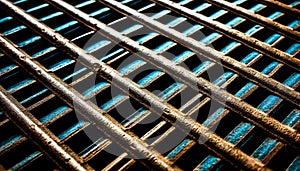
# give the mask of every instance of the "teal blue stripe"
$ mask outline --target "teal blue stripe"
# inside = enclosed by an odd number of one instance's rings
[[[55,12],[55,13],[48,15],[39,19],[40,21],[44,21],[48,20],[52,18],[54,18],[63,14],[62,12]]]
[[[213,65],[211,64],[215,64],[213,62],[209,61],[205,61],[203,62],[198,66],[193,69],[192,72],[197,75],[202,72],[206,70],[211,66]]]
[[[141,86],[145,86],[149,83],[151,82],[156,78],[162,74],[164,73],[160,71],[154,71],[152,72],[137,82],[137,84],[139,84]]]
[[[175,43],[171,41],[168,41],[158,46],[157,48],[153,49],[155,52],[160,53],[164,51],[166,49],[174,45]]]
[[[172,159],[173,158],[179,153],[188,145],[191,140],[187,139],[186,139],[176,147],[172,152],[167,155],[167,159]]]
[[[106,45],[110,43],[110,41],[106,40],[102,40],[89,46],[85,48],[86,51],[90,53],[97,50]]]
[[[142,60],[136,60],[132,62],[131,63],[124,67],[119,70],[120,73],[126,75],[132,72],[139,67],[145,64],[146,64],[146,62]]]
[[[34,36],[36,37],[32,37],[29,39],[24,41],[17,44],[19,47],[22,47],[35,42],[41,39],[41,37],[39,36]]]
[[[91,95],[100,90],[103,89],[109,85],[109,83],[105,82],[101,82],[96,84],[95,85],[82,93],[84,97],[85,96],[86,97]]]
[[[299,156],[297,157],[296,158],[291,164],[288,168],[287,171],[299,171],[300,169],[300,157]]]
[[[77,21],[71,21],[69,22],[64,24],[60,26],[55,28],[54,30],[56,31],[60,31],[69,27],[78,23]]]
[[[48,122],[54,118],[58,116],[62,113],[68,110],[70,108],[66,106],[61,106],[59,107],[42,118],[40,120],[41,123],[44,124]]]
[[[0,69],[0,73],[6,72],[7,71],[17,66],[14,64],[11,65],[5,66],[4,68]]]
[[[8,92],[10,92],[20,88],[34,81],[33,80],[33,79],[28,78],[15,84],[8,88],[7,89]]]
[[[4,150],[11,145],[20,140],[23,136],[21,135],[14,135],[12,136],[7,139],[3,141],[1,141],[0,146],[0,151],[3,151]]]
[[[300,118],[300,110],[295,110],[293,111],[284,119],[282,123],[284,124],[292,127],[293,126],[298,122],[299,122]]]
[[[272,139],[267,138],[255,151],[252,156],[260,160],[263,160],[272,150],[276,145],[278,143],[274,140],[270,140]]]
[[[211,169],[213,165],[214,167],[215,163],[216,165],[217,163],[220,159],[217,158],[212,156],[207,156],[202,162],[200,166],[194,170],[197,171],[206,171]]]
[[[203,123],[203,125],[207,127],[209,125],[219,117],[221,113],[222,114],[223,113],[225,109],[224,108],[220,108],[216,110],[213,114],[209,115],[209,116]]]
[[[75,5],[76,8],[80,8],[91,4],[95,2],[95,0],[88,0],[79,4]]]
[[[0,23],[2,23],[10,20],[13,19],[11,16],[7,16],[9,17],[5,17],[1,19],[0,18]]]
[[[40,155],[42,153],[38,151],[35,152],[28,156],[23,160],[15,165],[11,168],[9,169],[13,171],[14,171],[18,170],[29,162],[33,159]]]
[[[42,4],[38,6],[36,6],[25,11],[29,13],[34,11],[39,10],[45,7],[49,6],[49,4]]]
[[[101,109],[105,111],[111,108],[121,101],[125,99],[127,96],[122,95],[118,95],[116,96],[104,104],[100,106]]]
[[[57,136],[60,140],[62,140],[66,138],[83,127],[88,123],[84,121],[81,121],[77,122],[77,123],[73,125],[69,128],[61,133]]]
[[[180,83],[173,83],[173,84],[163,91],[158,95],[162,100],[166,100],[167,99],[177,92],[185,86],[184,84]]]
[[[173,58],[172,61],[176,63],[178,63],[186,59],[195,53],[193,52],[188,50],[186,51],[185,51],[179,55]]]

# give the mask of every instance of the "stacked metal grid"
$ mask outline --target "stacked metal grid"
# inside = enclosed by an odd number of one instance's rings
[[[13,1],[1,0],[0,25],[0,38],[1,50],[0,61],[1,100],[0,129],[1,133],[0,162],[2,169],[21,170],[101,170],[127,170],[150,169],[175,170],[208,170],[249,169],[300,170],[299,148],[300,144],[299,124],[300,115],[299,73],[300,32],[300,1],[293,0],[281,2],[270,0],[255,1],[247,0],[206,0],[202,1],[190,0],[180,0],[172,2],[168,0],[119,1],[109,0],[83,0],[75,1],[47,0],[43,1],[25,0]],[[178,144],[167,151],[162,147],[177,135],[178,131],[187,134]],[[225,71],[211,79],[208,73],[221,65]],[[91,44],[85,45],[98,30],[101,35]],[[136,111],[124,110],[129,102],[134,105]],[[95,83],[89,87],[81,86],[94,79],[90,77],[94,77]],[[210,108],[215,100],[222,104],[212,109]],[[93,132],[94,140],[85,133],[89,131]],[[118,149],[119,154],[111,153],[112,149]],[[148,119],[154,122],[146,124],[142,122]],[[185,22],[191,23],[187,28]],[[75,66],[80,68],[74,71]],[[225,100],[226,106],[222,106]]]

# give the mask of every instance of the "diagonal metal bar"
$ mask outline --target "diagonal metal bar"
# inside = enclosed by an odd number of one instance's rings
[[[257,0],[258,2],[266,5],[271,6],[284,12],[288,14],[292,15],[292,16],[297,18],[300,19],[300,10],[296,8],[292,7],[289,5],[283,3],[279,1],[273,0]]]
[[[158,55],[154,52],[145,47],[140,45],[136,42],[104,24],[97,20],[89,16],[81,11],[76,9],[70,5],[62,1],[57,0],[51,2],[68,14],[76,19],[94,30],[99,30],[100,33],[109,39],[115,42],[121,43],[122,47],[134,53],[138,51],[136,55],[151,63],[162,70],[176,77],[184,82],[189,85],[196,90],[208,96],[213,96],[213,98],[221,103],[225,101],[229,108],[239,114],[246,119],[255,125],[266,131],[270,133],[274,136],[287,143],[299,150],[300,138],[300,134],[295,130],[288,126],[282,124],[278,121],[268,116],[263,112],[257,109],[217,86],[213,84],[202,78],[198,78],[192,73],[184,68],[180,66],[174,65],[174,63],[162,56]],[[34,24],[30,23],[32,24],[26,24],[33,29]],[[17,16],[20,18],[23,16]],[[42,30],[45,30],[44,26]],[[129,85],[130,88],[133,85]],[[146,96],[140,96],[145,98]],[[46,37],[49,39],[49,36]]]
[[[15,99],[0,85],[0,100],[1,104],[0,108],[3,110],[6,115],[16,126],[20,128],[25,135],[34,141],[34,143],[62,169],[81,171],[89,170],[93,170],[88,166],[84,166],[81,159],[74,152],[70,152],[70,149],[67,149],[67,147],[60,143],[59,139],[55,136],[35,118]]]
[[[180,43],[188,48],[190,48],[200,54],[204,54],[209,59],[214,58],[216,63],[223,64],[229,69],[233,69],[237,73],[238,73],[254,82],[259,85],[269,90],[273,93],[287,100],[296,105],[300,106],[300,93],[295,91],[289,87],[288,87],[277,81],[247,66],[238,61],[234,60],[234,59],[224,55],[210,47],[206,46],[200,42],[185,35],[169,27],[168,27],[161,23],[156,21],[149,17],[141,13],[114,0],[101,0],[99,1],[110,7],[145,25],[154,30]]]
[[[299,32],[288,27],[284,25],[277,22],[271,20],[259,14],[256,14],[252,12],[251,11],[236,5],[230,2],[228,2],[224,0],[204,0],[207,2],[219,7],[220,8],[225,9],[235,14],[243,17],[252,21],[268,28],[285,36],[291,39],[297,41],[295,42],[300,42],[300,34]]]
[[[163,102],[157,97],[145,90],[138,88],[135,83],[123,77],[116,71],[110,68],[110,67],[96,59],[96,58],[86,53],[81,49],[58,34],[53,32],[53,30],[38,22],[37,20],[25,13],[20,13],[25,16],[24,21],[30,16],[30,21],[35,22],[30,24],[32,26],[38,26],[34,28],[40,35],[47,39],[61,49],[71,56],[75,58],[79,56],[85,60],[80,61],[89,67],[101,73],[101,76],[103,76],[108,80],[114,79],[116,84],[123,88],[122,90],[128,93],[129,88],[129,92],[133,92],[132,96],[137,98],[141,102],[145,101],[149,102],[151,106],[155,106],[155,110],[159,114],[163,112],[167,115],[177,120],[184,126],[183,131],[188,132],[188,130],[192,130],[196,134],[201,136],[208,140],[206,145],[213,148],[216,153],[226,160],[230,160],[237,161],[237,163],[241,163],[240,167],[244,167],[248,169],[254,170],[259,169],[266,169],[262,163],[258,162],[241,151],[219,137],[211,132],[200,124],[188,117],[186,117],[180,112],[170,105]],[[16,7],[13,8],[19,12],[17,13],[23,12]],[[176,127],[180,127],[179,125],[175,125]]]
[[[44,68],[39,64],[31,59],[28,55],[18,49],[1,35],[0,38],[0,42],[2,51],[13,59],[17,63],[30,73],[39,81],[47,87],[60,98],[64,101],[70,106],[72,106],[79,110],[82,115],[90,121],[94,123],[95,122],[101,124],[97,124],[97,128],[107,135],[109,137],[117,140],[121,147],[125,149],[130,155],[137,156],[147,158],[151,163],[159,168],[166,170],[174,170],[161,155],[157,152],[153,150],[149,149],[145,143],[141,141],[136,137],[127,133],[118,126],[113,122],[105,117],[103,111],[93,104],[88,102],[84,101],[80,94],[73,89],[68,87],[60,80],[53,75],[46,72]],[[136,150],[134,152],[129,148],[133,146]]]
[[[149,0],[151,1],[161,5],[192,20],[193,20],[221,33],[226,36],[231,38],[267,56],[275,60],[285,64],[298,71],[300,71],[300,60],[296,58],[294,58],[290,55],[287,54],[282,51],[272,47],[265,43],[259,40],[249,36],[244,33],[232,28],[212,19],[183,6],[177,4],[172,1],[168,0]]]

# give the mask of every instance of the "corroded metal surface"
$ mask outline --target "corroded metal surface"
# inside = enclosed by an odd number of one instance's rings
[[[0,129],[8,127],[11,121],[22,131],[22,135],[13,135],[0,144],[0,158],[29,142],[33,141],[41,152],[34,152],[13,166],[4,166],[16,171],[34,165],[34,161],[49,157],[62,170],[99,170],[98,166],[104,170],[138,170],[142,169],[177,170],[193,169],[197,170],[224,169],[269,170],[274,168],[278,156],[291,155],[284,160],[291,161],[284,167],[292,170],[298,167],[299,159],[300,134],[298,130],[300,125],[299,109],[300,95],[299,91],[300,79],[299,71],[300,61],[298,57],[300,51],[298,30],[300,25],[298,20],[288,26],[274,19],[277,16],[290,15],[298,19],[299,10],[295,8],[296,2],[291,5],[271,0],[265,0],[255,8],[248,10],[243,5],[255,3],[245,0],[229,1],[205,0],[206,2],[194,9],[190,8],[199,1],[185,0],[176,3],[168,0],[153,0],[132,2],[127,0],[120,2],[113,0],[88,0],[74,6],[75,2],[58,0],[45,0],[45,2],[34,2],[40,5],[28,9],[24,0],[13,2],[7,0],[0,0],[1,6],[10,16],[0,19],[0,23],[11,20],[25,24],[0,34],[0,69],[0,81],[14,79],[13,75],[26,71],[30,76],[24,75],[24,80],[10,87],[0,85]],[[209,43],[225,38],[238,41],[227,45],[224,49],[214,49],[205,42],[199,41],[192,34],[203,28],[218,32],[210,35]],[[73,117],[78,113],[79,121],[73,126],[59,134],[52,125],[65,116]],[[76,135],[82,134],[86,128],[105,135],[90,144],[82,139],[82,146],[86,146],[82,151]],[[246,47],[258,54],[252,62],[246,62],[229,52],[241,46]],[[207,79],[205,75],[208,69],[223,65],[227,70],[215,81]],[[102,40],[93,46],[81,48],[82,43],[77,42],[99,32]],[[251,36],[262,29],[269,29],[278,34],[265,41]],[[180,132],[185,136],[178,144],[167,152],[159,149],[175,140],[169,137]],[[113,50],[113,59],[107,60],[109,55],[99,60],[99,54],[93,52],[104,49],[108,45],[115,46]],[[25,100],[19,97],[30,87],[38,87],[39,82],[45,88]],[[53,109],[41,109],[46,103],[50,104],[59,99],[63,105],[42,118],[37,113],[46,113]],[[252,33],[240,31],[236,26],[250,21],[259,24],[253,27]],[[187,90],[197,93],[180,106],[174,102],[180,93],[185,97],[191,94],[185,94]],[[270,6],[283,12],[275,12],[271,19],[261,14],[258,10]],[[63,15],[66,19],[65,24],[55,28],[47,20]],[[35,40],[51,45],[46,49],[35,54],[28,49],[36,47]],[[128,105],[125,101],[132,101],[141,108],[134,108],[135,112],[131,114],[117,106]],[[190,26],[191,32],[187,35],[179,26],[184,20],[195,21],[195,25]],[[78,86],[94,76],[97,78],[94,85],[83,92]],[[219,104],[218,109],[203,120],[208,105],[214,101]],[[21,31],[29,32],[32,37],[22,42],[17,42],[15,34]],[[67,33],[71,33],[83,29],[85,33],[73,37],[60,31],[72,25],[78,25]],[[133,72],[140,72],[149,66],[152,71],[137,82]],[[61,72],[65,72],[71,65],[80,65],[80,70],[72,73],[66,77],[61,77]],[[169,75],[175,82],[161,93],[152,90],[160,86],[165,87]],[[57,63],[50,67],[44,62],[58,54],[64,56]],[[226,24],[221,20],[230,13],[239,16],[233,20],[235,24]],[[277,44],[288,40],[297,42],[286,51]],[[197,55],[204,57],[198,71],[191,68],[197,63],[193,57]],[[150,127],[144,126],[143,119],[153,117],[159,118]],[[189,51],[170,60],[169,50],[176,53],[184,48]],[[141,40],[129,35],[140,29],[146,30]],[[25,101],[47,92],[45,96],[28,106]],[[174,20],[166,24],[164,20],[165,15],[176,12]],[[255,99],[251,93],[262,92],[262,97],[267,97],[257,106],[260,96]],[[119,156],[112,157],[115,153],[109,154],[114,145],[120,147]],[[155,49],[146,42],[154,39],[154,44],[161,43],[165,40],[169,40]],[[130,64],[122,69],[114,66],[127,60],[131,58]],[[243,79],[247,84],[239,90],[242,83],[234,83],[238,91],[229,84]],[[213,16],[206,16],[207,9],[220,9]],[[118,18],[108,22],[104,19],[95,16],[102,13],[104,17]],[[107,103],[100,106],[94,102],[96,96]],[[66,80],[81,72],[85,73],[71,82]],[[285,71],[293,74],[283,82],[286,77],[279,73]],[[155,15],[141,14],[150,9],[156,11]],[[269,60],[275,60],[260,73],[260,68],[266,66]],[[49,7],[51,12],[44,16],[42,10]],[[85,12],[95,7],[101,9],[91,13]],[[120,93],[107,95],[109,90]],[[122,113],[126,113],[123,121],[119,118]],[[120,30],[132,22],[133,26]],[[142,4],[141,8],[135,7],[135,3]],[[286,149],[293,151],[284,155]],[[189,67],[182,67],[186,62]],[[291,111],[288,115],[284,109]],[[8,117],[3,118],[2,112]],[[158,85],[156,80],[162,80]],[[29,126],[34,124],[34,130]],[[193,116],[198,112],[199,116]],[[11,65],[9,60],[14,61]]]

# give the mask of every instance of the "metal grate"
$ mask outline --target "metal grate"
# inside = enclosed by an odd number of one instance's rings
[[[1,5],[0,20],[0,136],[0,170],[138,170],[142,169],[153,170],[260,170],[300,170],[300,135],[299,131],[300,119],[300,95],[299,91],[300,79],[300,29],[300,2],[295,0],[280,1],[268,0],[255,1],[251,0],[142,0],[98,0],[47,0],[43,1],[25,0],[14,1],[0,0]]]

